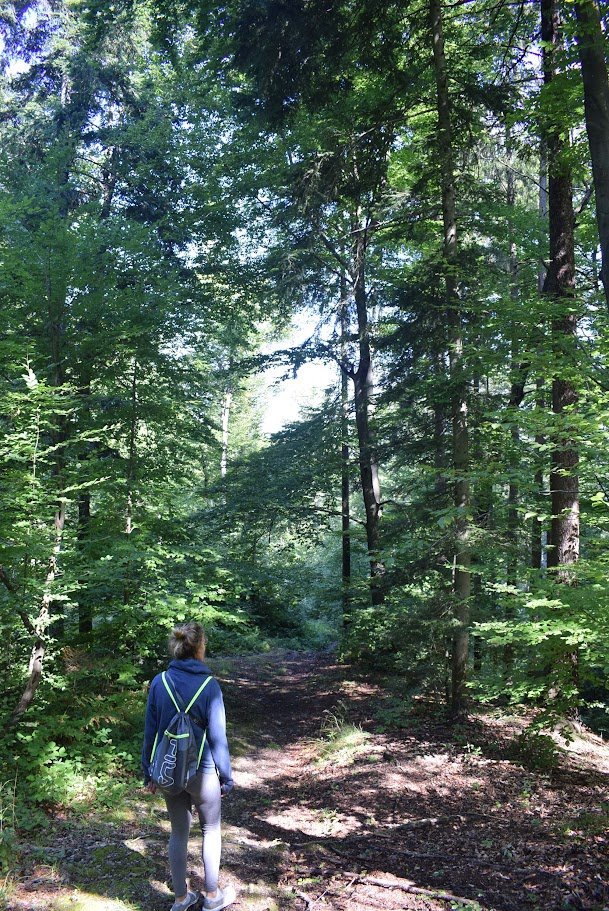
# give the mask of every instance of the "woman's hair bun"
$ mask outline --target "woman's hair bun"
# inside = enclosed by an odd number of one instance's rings
[[[186,659],[198,656],[201,643],[206,644],[206,639],[204,631],[201,625],[196,622],[189,622],[175,627],[169,639],[169,652],[171,656],[176,659]]]

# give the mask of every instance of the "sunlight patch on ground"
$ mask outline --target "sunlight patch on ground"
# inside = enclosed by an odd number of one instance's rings
[[[173,898],[173,894],[166,882],[152,878],[151,877],[148,881],[154,890],[158,892],[162,895],[165,895],[169,898]]]
[[[243,835],[239,829],[233,829],[233,833],[238,833],[231,839],[224,837],[224,844],[228,846],[232,844],[254,848],[258,850],[269,850],[286,849],[289,847],[288,842],[277,839],[270,840],[259,837],[250,837]]]
[[[235,785],[241,789],[254,789],[258,787],[260,782],[260,777],[253,771],[247,771],[239,764],[238,766],[236,761],[233,765],[233,776],[234,774]]]
[[[271,747],[250,751],[248,755],[241,756],[233,761],[233,770],[236,786],[243,788],[259,789],[263,781],[273,779],[286,773],[293,765],[297,765],[301,768],[306,765],[301,748],[281,748],[282,758],[280,763],[278,759],[278,749],[274,743]]]
[[[137,853],[143,856],[147,855],[148,848],[147,839],[139,837],[140,838],[128,839],[123,841],[123,845],[128,849]]]
[[[372,696],[378,695],[381,691],[379,686],[375,684],[362,681],[357,681],[343,680],[340,684],[339,689],[340,693],[344,694],[350,698],[354,698]]]
[[[446,765],[450,758],[446,753],[438,753],[436,754],[427,754],[418,758],[416,761],[417,764],[422,766],[429,770],[437,769]]]
[[[428,793],[429,787],[429,781],[424,779],[420,775],[398,772],[385,772],[382,782],[383,787],[390,791],[395,793],[406,792],[424,796]],[[379,788],[374,787],[370,789],[370,797],[373,798]]]
[[[169,835],[171,830],[171,826],[168,818],[163,819],[159,819],[156,824],[160,831]]]
[[[361,828],[361,822],[354,816],[341,813],[333,809],[326,809],[316,810],[301,806],[280,813],[269,815],[263,818],[266,823],[280,829],[290,832],[301,832],[305,835],[315,837],[335,835],[345,836],[354,832]]]
[[[111,900],[102,896],[96,895],[78,890],[75,890],[73,894],[59,898],[49,906],[49,911],[133,911],[135,905],[118,900]]]
[[[584,765],[589,768],[605,774],[609,772],[609,743],[599,736],[587,731],[573,731],[572,735],[574,739],[570,742],[566,742],[558,733],[554,735],[555,739],[566,752],[575,757]]]
[[[238,902],[240,906],[248,911],[279,911],[280,906],[269,894],[268,886],[263,882],[258,883],[248,883],[240,892],[238,898]]]

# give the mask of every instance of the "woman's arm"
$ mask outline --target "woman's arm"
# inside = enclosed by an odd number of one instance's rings
[[[208,705],[207,736],[214,762],[218,771],[222,794],[228,794],[234,786],[230,757],[226,733],[226,717],[222,693],[218,684],[214,681],[215,685],[211,693]]]
[[[151,780],[149,770],[150,760],[158,729],[158,717],[155,696],[155,678],[152,682],[149,691],[146,708],[144,730],[144,737],[141,758],[141,762],[144,778],[144,785],[148,785]]]

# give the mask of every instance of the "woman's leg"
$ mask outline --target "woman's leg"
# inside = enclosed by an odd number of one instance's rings
[[[199,818],[203,837],[202,856],[205,872],[205,893],[213,895],[217,891],[221,851],[221,802],[220,783],[215,772],[199,773],[193,781],[193,787],[189,787]]]
[[[186,879],[188,842],[192,819],[191,806],[191,795],[184,791],[176,796],[164,795],[171,824],[171,832],[168,849],[169,859],[173,888],[176,898],[184,897],[188,890]]]

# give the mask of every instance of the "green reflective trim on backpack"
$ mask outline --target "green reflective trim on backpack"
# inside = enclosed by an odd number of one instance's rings
[[[181,711],[180,707],[177,702],[171,689],[168,684],[166,679],[165,672],[162,672],[162,681],[175,707],[177,712]]]
[[[197,771],[201,761],[202,755],[206,741],[206,732],[207,734],[206,730],[203,735],[203,737],[202,741],[197,760]]]
[[[177,734],[173,733],[166,729],[165,734],[165,735],[173,739],[182,739],[187,738],[191,735],[189,733]]]
[[[199,689],[192,698],[185,710],[187,713],[196,701],[201,693],[207,685],[212,679],[210,675],[204,682]]]
[[[155,736],[155,737],[149,762],[152,763],[156,750],[158,742],[158,730]]]

